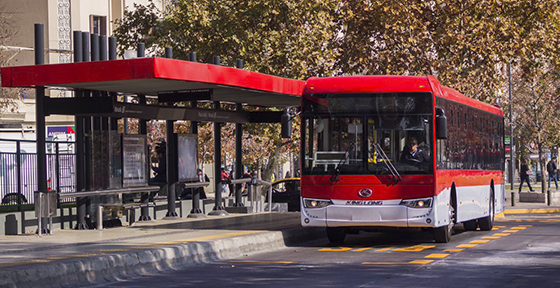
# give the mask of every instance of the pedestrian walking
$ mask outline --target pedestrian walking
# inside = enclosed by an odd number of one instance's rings
[[[557,173],[558,171],[556,161],[557,157],[555,156],[553,156],[551,160],[548,162],[547,167],[547,171],[549,176],[548,181],[548,189],[550,189],[551,181],[552,180],[554,180],[556,187],[556,191],[559,188],[557,178]]]
[[[530,171],[526,160],[522,160],[521,162],[520,173],[520,181],[519,192],[521,192],[524,180],[525,181],[526,181],[529,188],[532,193],[534,191],[531,186],[530,181],[530,177],[531,171]]]

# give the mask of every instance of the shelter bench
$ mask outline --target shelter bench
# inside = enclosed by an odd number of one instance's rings
[[[65,198],[86,197],[110,195],[119,195],[131,193],[149,193],[161,190],[159,186],[142,186],[140,187],[135,187],[101,190],[85,191],[66,193],[59,193],[59,198]],[[155,203],[128,203],[124,204],[113,204],[99,205],[97,211],[97,219],[98,219],[96,228],[99,230],[103,230],[103,210],[112,211],[127,211],[130,226],[133,226],[134,222],[136,208],[147,207],[154,207]]]

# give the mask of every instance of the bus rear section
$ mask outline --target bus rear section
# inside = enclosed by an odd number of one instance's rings
[[[302,100],[302,139],[301,220],[303,226],[326,227],[329,240],[334,243],[342,242],[349,231],[369,230],[378,227],[409,228],[425,228],[433,230],[436,242],[449,242],[457,219],[457,193],[452,191],[453,182],[442,183],[437,181],[436,148],[437,141],[444,138],[446,122],[444,111],[435,106],[436,98],[428,77],[374,76],[315,78],[308,80]]]

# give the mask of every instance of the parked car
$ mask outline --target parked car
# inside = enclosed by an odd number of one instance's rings
[[[300,211],[300,195],[301,193],[300,178],[287,178],[279,180],[272,182],[272,203],[288,203],[288,211]],[[266,198],[268,200],[268,194]]]

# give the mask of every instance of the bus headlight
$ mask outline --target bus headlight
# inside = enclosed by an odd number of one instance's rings
[[[307,208],[322,208],[327,206],[333,204],[331,200],[317,199],[305,199],[305,197],[303,201],[304,203],[304,207]]]
[[[410,208],[428,208],[432,206],[432,199],[431,197],[429,198],[410,199],[402,200],[400,204],[401,205],[402,205],[406,206]]]

